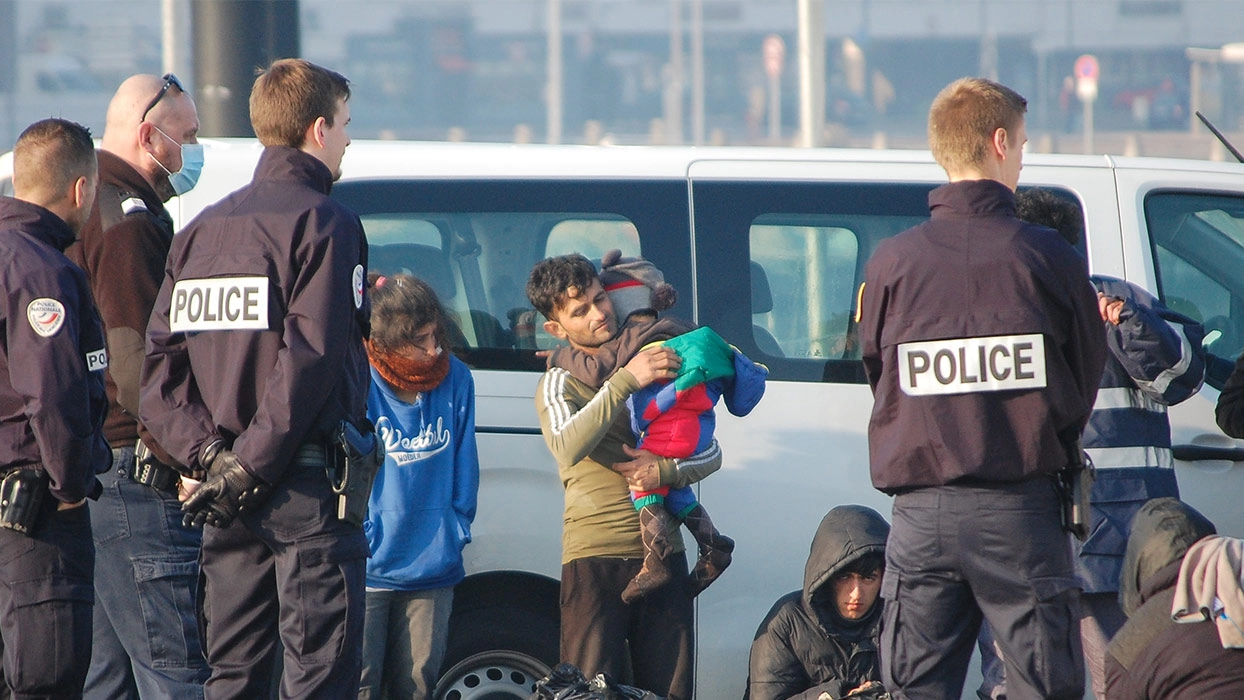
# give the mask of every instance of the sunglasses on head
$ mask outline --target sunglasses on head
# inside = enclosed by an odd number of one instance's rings
[[[170,86],[175,86],[182,92],[187,92],[180,80],[173,73],[168,73],[163,76],[163,84],[160,90],[148,104],[142,115],[142,120],[145,121],[150,111],[156,106],[169,90]]]

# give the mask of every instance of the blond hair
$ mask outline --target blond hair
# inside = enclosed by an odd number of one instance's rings
[[[279,59],[258,76],[253,86],[249,102],[251,124],[259,141],[265,146],[286,146],[299,149],[304,145],[306,130],[322,116],[329,127],[333,126],[339,100],[348,100],[350,96],[349,82],[343,75],[302,59]]]
[[[961,78],[949,84],[935,98],[930,108],[928,124],[929,145],[935,159],[947,172],[957,172],[984,164],[997,129],[1005,129],[1011,139],[1023,121],[1027,106],[1027,100],[1007,86],[982,78]]]

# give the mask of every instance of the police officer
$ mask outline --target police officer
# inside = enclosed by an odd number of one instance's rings
[[[201,169],[203,151],[196,138],[199,125],[194,101],[175,74],[162,77],[136,74],[121,83],[109,105],[99,158],[100,186],[95,208],[77,243],[66,254],[86,271],[107,335],[110,363],[105,379],[110,403],[105,433],[113,449],[113,469],[101,477],[104,493],[89,507],[96,539],[96,597],[92,659],[85,690],[85,697],[201,698],[209,670],[199,639],[195,611],[201,529],[183,526],[178,495],[181,474],[172,460],[137,419],[139,384],[147,322],[163,277],[165,261],[173,239],[173,224],[163,202],[192,188]],[[161,563],[161,576],[144,575],[154,560]]]
[[[930,148],[951,182],[929,193],[931,220],[880,244],[867,265],[858,318],[866,372],[876,398],[868,432],[873,486],[895,496],[882,596],[886,599],[881,650],[884,683],[896,698],[947,698],[961,695],[967,664],[983,616],[990,622],[1006,660],[1009,698],[1080,698],[1084,689],[1084,669],[1078,634],[1078,592],[1068,538],[1062,530],[1060,501],[1054,475],[1067,466],[1093,404],[1107,352],[1097,302],[1084,262],[1054,231],[1017,220],[1014,200],[1024,146],[1026,101],[1011,89],[988,80],[967,78],[950,83],[932,102],[929,119]]]
[[[364,294],[366,243],[359,218],[328,197],[348,143],[349,85],[343,76],[302,59],[279,59],[256,79],[250,98],[251,124],[264,147],[252,183],[205,210],[176,237],[148,328],[148,353],[142,372],[140,418],[175,459],[208,475],[184,503],[187,522],[206,527],[202,547],[202,619],[211,674],[205,688],[207,698],[256,698],[268,691],[278,627],[284,652],[281,697],[346,697],[358,694],[367,543],[360,526],[338,519],[337,499],[325,467],[336,451],[331,439],[345,420],[364,426],[369,375],[363,343],[368,311]]]
[[[86,498],[99,496],[98,474],[110,465],[109,448],[102,431],[107,405],[102,373],[108,363],[103,335],[84,274],[62,252],[77,236],[92,209],[98,178],[96,155],[89,131],[77,124],[56,118],[33,123],[19,137],[13,150],[13,199],[0,197],[0,325],[4,328],[0,361],[0,525],[0,633],[7,687],[15,697],[80,697],[90,658],[94,549]]]

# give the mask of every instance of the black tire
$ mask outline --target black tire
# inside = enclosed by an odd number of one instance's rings
[[[475,607],[455,607],[442,674],[434,693],[435,700],[527,700],[533,692],[535,682],[544,677],[559,660],[559,630],[555,607],[552,611],[524,595],[516,600],[491,602]]]

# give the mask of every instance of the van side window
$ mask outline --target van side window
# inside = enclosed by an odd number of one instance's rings
[[[1193,192],[1164,192],[1149,193],[1145,201],[1145,214],[1157,275],[1160,297],[1167,306],[1202,323],[1206,332],[1204,344],[1210,356],[1207,371],[1207,382],[1220,389],[1230,373],[1235,360],[1244,348],[1244,277],[1239,273],[1244,267],[1244,197]]]
[[[765,215],[755,219],[750,229],[750,240],[753,334],[756,344],[768,354],[785,357],[844,359],[859,357],[850,322],[853,314],[855,271],[859,264],[859,241],[855,232],[838,226],[816,225],[815,217],[800,218]]]
[[[535,351],[550,347],[554,340],[543,331],[543,318],[531,307],[524,290],[532,266],[542,258],[576,251],[595,259],[611,248],[621,248],[626,255],[647,255],[663,269],[668,281],[686,294],[671,313],[690,319],[692,294],[686,180],[429,180],[393,179],[347,180],[334,184],[332,196],[360,215],[368,240],[370,270],[388,274],[403,272],[421,278],[435,289],[448,314],[451,347],[471,368],[541,372],[546,362]]]
[[[692,181],[699,323],[710,326],[754,360],[767,364],[772,380],[866,384],[854,320],[855,298],[868,258],[880,242],[928,218],[927,193],[937,185],[920,183],[813,181],[764,181],[708,180]]]
[[[576,252],[596,261],[600,260],[607,251],[613,249],[620,249],[623,256],[641,256],[639,234],[634,224],[622,217],[589,219],[583,218],[566,218],[553,226],[546,242],[545,256],[549,257]]]

